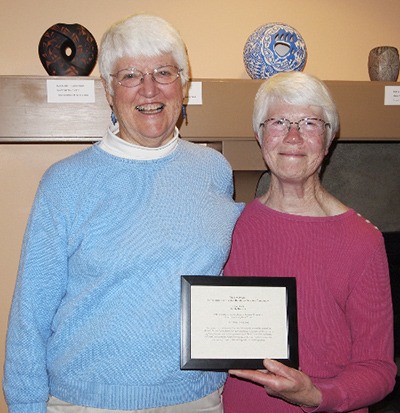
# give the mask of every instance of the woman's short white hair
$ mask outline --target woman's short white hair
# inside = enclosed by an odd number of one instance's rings
[[[275,75],[263,82],[259,88],[254,101],[253,120],[253,129],[259,140],[262,136],[259,133],[261,123],[265,121],[271,108],[276,104],[281,103],[299,106],[317,106],[322,108],[325,121],[329,123],[331,127],[327,129],[327,146],[329,146],[339,129],[339,117],[336,105],[326,85],[320,80],[314,76],[297,71],[291,72],[283,72]]]
[[[136,14],[128,17],[112,25],[104,34],[101,41],[99,51],[99,68],[101,76],[105,81],[109,93],[113,94],[110,75],[113,71],[116,63],[120,58],[127,57],[153,57],[171,53],[179,68],[182,69],[181,76],[181,80],[182,84],[186,84],[189,79],[189,65],[187,51],[186,47],[179,33],[173,26],[163,19],[157,16],[142,14]]]

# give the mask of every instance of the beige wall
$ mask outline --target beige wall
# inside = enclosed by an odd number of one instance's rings
[[[135,12],[155,13],[169,20],[179,29],[187,44],[191,61],[193,78],[248,78],[242,62],[242,50],[247,37],[260,25],[271,22],[283,22],[293,26],[302,34],[308,49],[308,59],[305,71],[316,75],[326,80],[368,80],[367,62],[369,50],[380,45],[391,45],[400,48],[400,0],[302,0],[251,0],[247,1],[229,0],[169,0],[165,1],[155,0],[43,0],[37,1],[15,0],[0,0],[0,75],[46,75],[37,53],[38,43],[45,30],[56,23],[79,23],[88,28],[99,42],[104,29],[117,19]],[[4,145],[0,146],[0,188],[2,208],[0,235],[0,369],[3,363],[6,320],[17,268],[20,247],[27,216],[39,178],[49,164],[81,148],[77,145]],[[0,413],[7,412],[4,401],[0,394]],[[92,75],[98,76],[97,66]]]
[[[145,12],[157,14],[169,20],[179,29],[187,44],[191,60],[193,78],[248,78],[242,62],[242,50],[248,36],[260,25],[271,22],[284,22],[294,27],[302,34],[308,49],[308,61],[304,70],[327,80],[369,80],[367,68],[368,53],[374,46],[391,45],[400,49],[400,0],[394,0],[284,0],[200,0],[196,1],[184,0],[71,0],[43,0],[37,1],[15,0],[1,0],[0,29],[0,75],[25,74],[37,75],[46,74],[40,62],[37,51],[39,41],[43,33],[55,23],[80,23],[91,31],[98,43],[104,30],[116,20],[128,14]],[[96,66],[92,75],[99,75]]]

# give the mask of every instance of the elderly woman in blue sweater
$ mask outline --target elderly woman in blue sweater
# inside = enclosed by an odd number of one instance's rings
[[[221,412],[220,391],[226,378],[223,372],[180,371],[180,275],[219,275],[229,252],[232,229],[242,207],[232,201],[232,172],[226,160],[217,151],[181,140],[176,126],[188,81],[188,62],[185,45],[176,30],[157,16],[135,15],[115,24],[102,37],[99,59],[101,76],[112,112],[113,121],[101,142],[53,165],[42,178],[35,198],[26,231],[8,329],[4,384],[4,390],[10,413],[96,412],[135,411],[172,413],[181,412]]]

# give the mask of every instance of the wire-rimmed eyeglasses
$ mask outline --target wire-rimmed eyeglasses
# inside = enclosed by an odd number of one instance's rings
[[[307,117],[296,121],[291,121],[285,118],[270,118],[259,124],[259,126],[264,128],[264,133],[272,136],[281,137],[286,136],[289,132],[292,126],[295,125],[301,136],[306,137],[320,136],[324,134],[326,127],[331,127],[330,123],[326,122],[322,119],[311,117]]]
[[[123,69],[114,74],[110,74],[110,76],[116,79],[119,85],[130,88],[140,85],[143,82],[146,75],[150,75],[154,81],[160,84],[170,84],[177,80],[180,76],[182,69],[172,65],[166,65],[154,69],[153,71],[147,72],[145,73],[133,67]]]

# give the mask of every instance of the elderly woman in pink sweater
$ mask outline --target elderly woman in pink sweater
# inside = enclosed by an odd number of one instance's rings
[[[298,72],[277,74],[263,83],[256,96],[253,118],[253,127],[271,176],[269,188],[265,194],[248,204],[236,225],[231,253],[223,274],[230,276],[295,276],[297,284],[299,358],[300,366],[298,370],[269,359],[264,360],[265,371],[231,370],[223,395],[225,413],[368,412],[368,406],[385,397],[394,387],[396,368],[393,358],[393,326],[391,296],[387,261],[382,234],[368,221],[325,190],[321,184],[319,174],[321,166],[339,126],[338,114],[333,100],[325,85],[314,77]]]

